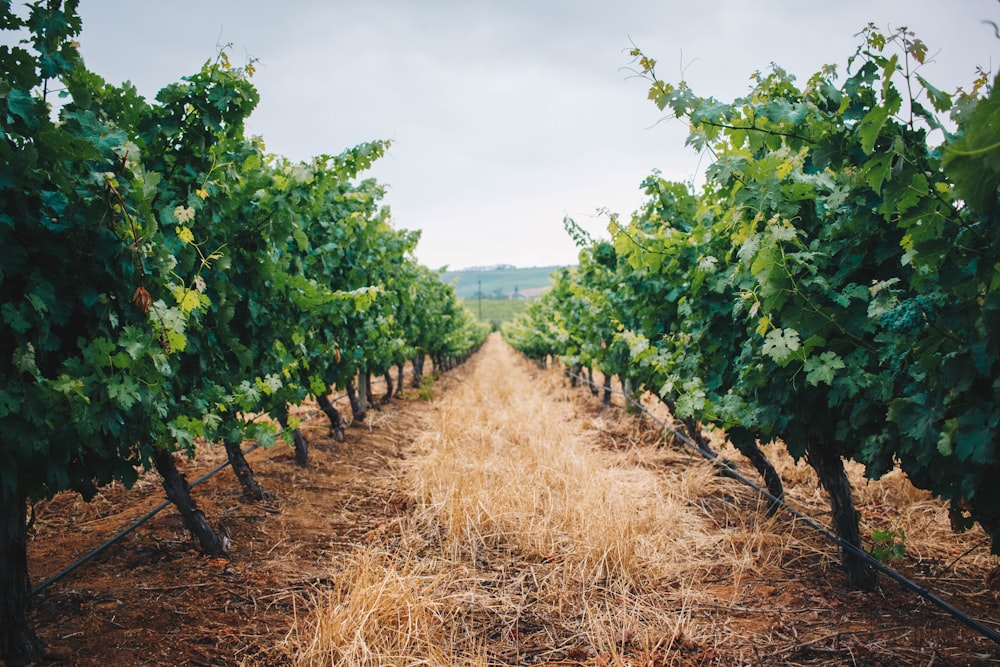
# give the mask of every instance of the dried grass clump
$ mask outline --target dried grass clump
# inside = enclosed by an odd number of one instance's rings
[[[462,653],[477,643],[461,635],[463,624],[455,622],[464,608],[457,592],[456,577],[441,569],[434,570],[416,561],[404,561],[386,552],[363,550],[352,555],[330,588],[312,591],[309,602],[310,614],[307,618],[297,618],[286,642],[295,656],[295,664],[305,667],[340,665],[362,666],[403,665],[481,665],[486,663],[472,654]]]
[[[651,664],[669,664],[670,651],[675,651],[683,644],[692,640],[699,644],[710,643],[713,636],[708,626],[694,622],[688,604],[691,600],[691,596],[681,595],[681,600],[672,602],[656,597],[635,594],[627,590],[605,590],[603,595],[592,595],[582,600],[584,626],[592,650],[613,665],[635,665],[635,655],[645,656]]]

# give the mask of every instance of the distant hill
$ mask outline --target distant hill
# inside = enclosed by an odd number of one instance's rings
[[[492,267],[474,267],[457,271],[445,271],[441,279],[446,283],[454,283],[458,299],[477,299],[481,288],[483,299],[508,298],[520,297],[531,298],[538,296],[550,285],[550,274],[561,266],[556,266],[521,268],[505,265],[499,265]]]

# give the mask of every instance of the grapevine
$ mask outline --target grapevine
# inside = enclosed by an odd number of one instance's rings
[[[841,82],[837,67],[823,67],[800,88],[781,67],[753,74],[753,91],[732,103],[700,97],[683,81],[671,83],[657,77],[654,60],[636,48],[632,53],[657,107],[690,125],[687,144],[714,157],[700,190],[653,175],[643,185],[649,201],[625,224],[611,217],[611,244],[581,237],[580,270],[558,274],[552,298],[507,330],[511,342],[531,356],[559,355],[567,365],[609,362],[581,350],[627,348],[627,361],[614,370],[660,397],[693,432],[704,426],[722,430],[737,447],[754,458],[757,443],[778,441],[815,468],[830,497],[838,536],[860,549],[861,537],[842,460],[856,459],[873,479],[899,465],[914,483],[948,501],[956,528],[981,523],[1000,551],[1000,497],[994,484],[999,415],[996,410],[998,249],[996,217],[998,173],[995,87],[981,76],[968,92],[942,93],[919,74],[928,48],[904,28],[886,36],[869,24]],[[874,572],[845,548],[844,559],[852,586],[872,588]],[[957,128],[949,131],[945,114],[950,112]],[[581,308],[595,315],[593,322],[581,318]]]
[[[266,153],[260,140],[244,135],[244,123],[260,98],[252,83],[253,64],[234,68],[224,51],[193,74],[163,88],[154,100],[146,100],[130,85],[113,86],[84,66],[75,39],[81,29],[76,0],[31,3],[24,18],[0,2],[0,29],[28,37],[0,49],[0,158],[0,350],[0,600],[0,659],[20,661],[36,654],[42,645],[27,622],[30,585],[26,562],[26,504],[68,490],[89,498],[114,479],[130,487],[145,468],[159,471],[166,491],[207,553],[222,553],[229,546],[196,505],[175,465],[175,455],[194,455],[196,441],[223,443],[249,498],[264,497],[238,447],[246,439],[272,446],[282,438],[295,444],[298,463],[308,463],[306,444],[288,410],[312,395],[322,403],[331,389],[427,353],[442,362],[465,355],[485,338],[485,332],[462,313],[453,292],[412,257],[417,234],[393,230],[387,210],[378,205],[383,186],[357,177],[385,152],[387,142],[373,142],[299,164]],[[53,109],[54,89],[61,89],[57,114]]]

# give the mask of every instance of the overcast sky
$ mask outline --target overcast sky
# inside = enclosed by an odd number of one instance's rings
[[[849,0],[818,2],[802,0],[684,0],[413,0],[264,0],[81,0],[82,52],[89,67],[115,84],[130,79],[150,99],[163,86],[199,69],[225,43],[235,64],[258,60],[254,82],[262,96],[247,130],[264,138],[268,150],[299,161],[379,138],[392,140],[394,146],[370,173],[390,188],[386,199],[398,227],[424,230],[416,256],[427,266],[459,268],[500,263],[528,266],[576,263],[576,250],[561,226],[565,214],[599,235],[607,223],[596,211],[604,208],[627,216],[641,204],[640,182],[654,167],[673,180],[691,180],[705,165],[683,142],[687,129],[678,122],[656,124],[662,115],[646,97],[646,82],[628,77],[628,49],[633,42],[658,61],[661,78],[677,81],[682,75],[697,93],[729,100],[748,91],[750,74],[775,62],[804,80],[826,63],[844,65],[857,46],[856,33],[870,21],[884,29],[906,25],[938,55],[921,73],[940,88],[950,91],[973,80],[976,66],[995,68],[1000,42],[983,19],[1000,22],[1000,4],[995,0]]]

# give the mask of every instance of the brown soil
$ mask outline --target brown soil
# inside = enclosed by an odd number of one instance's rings
[[[200,555],[173,508],[166,509],[117,544],[36,596],[31,619],[49,651],[39,665],[288,665],[291,657],[278,648],[297,619],[309,614],[310,594],[330,578],[329,562],[366,544],[384,544],[412,505],[400,489],[397,465],[425,427],[436,405],[411,394],[371,415],[368,423],[349,427],[345,444],[329,439],[324,416],[307,415],[304,430],[311,444],[309,468],[296,467],[290,447],[256,450],[248,457],[260,482],[274,499],[263,503],[245,503],[231,471],[226,470],[194,489],[195,499],[213,522],[221,524],[233,543],[229,559],[212,559]],[[1000,664],[1000,646],[971,632],[933,606],[883,577],[876,593],[849,592],[834,548],[808,529],[781,516],[768,526],[790,544],[781,560],[782,577],[732,579],[723,564],[705,563],[700,587],[715,592],[717,603],[677,611],[695,619],[707,618],[727,630],[715,640],[677,638],[666,657],[625,653],[619,664],[640,665],[946,665]],[[28,565],[36,583],[52,575],[161,503],[164,494],[153,476],[130,490],[112,486],[89,504],[67,494],[37,505]],[[994,628],[1000,628],[1000,602],[987,583],[992,558],[962,555],[967,541],[893,565]],[[601,427],[598,445],[611,449],[648,449],[665,471],[692,464],[691,457],[678,449],[655,449],[664,442],[650,421],[638,423],[615,408],[604,410],[585,391],[564,389],[560,400],[574,400],[579,417]],[[729,481],[701,501],[722,532],[762,508],[753,492]],[[573,637],[555,637],[547,650],[521,656],[519,664],[616,665],[608,656],[596,655]],[[225,453],[217,447],[182,465],[189,481],[221,462]],[[809,513],[826,521],[821,495],[805,481],[801,497],[815,499]],[[448,392],[470,369],[461,367],[439,379],[434,393]],[[892,516],[901,509],[869,504],[860,507],[865,516]],[[498,569],[518,577],[518,566]]]
[[[32,617],[37,633],[48,645],[47,655],[39,664],[96,666],[271,664],[253,659],[286,636],[294,617],[296,596],[308,590],[325,576],[323,564],[351,545],[377,538],[383,527],[407,507],[397,491],[388,463],[399,458],[431,404],[412,396],[370,413],[367,422],[348,428],[344,444],[330,438],[325,416],[304,411],[303,431],[310,443],[309,468],[296,467],[291,448],[283,445],[251,452],[247,457],[258,480],[273,499],[262,503],[245,502],[232,471],[227,468],[191,491],[195,499],[212,523],[221,526],[232,542],[230,558],[208,558],[200,554],[175,509],[170,506],[102,554],[36,595]],[[149,477],[130,490],[112,486],[88,504],[69,493],[35,506],[35,530],[29,546],[29,568],[35,582],[43,581],[164,502],[157,477]],[[199,451],[196,460],[178,462],[190,482],[226,459],[220,447]],[[445,377],[438,384],[444,391],[455,378]],[[349,417],[349,409],[341,402],[337,407]]]

